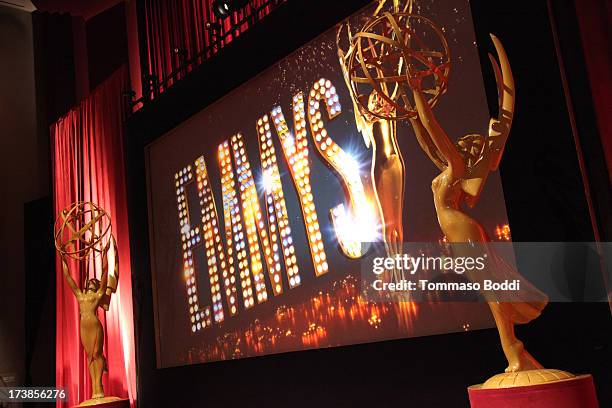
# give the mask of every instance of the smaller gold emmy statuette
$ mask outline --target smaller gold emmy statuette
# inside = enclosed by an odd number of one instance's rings
[[[55,223],[55,246],[61,257],[63,273],[79,305],[81,343],[87,355],[87,364],[92,386],[92,398],[81,403],[77,407],[88,406],[120,407],[125,405],[128,400],[115,397],[105,397],[102,380],[104,371],[108,371],[105,357],[103,353],[104,337],[103,327],[98,317],[98,306],[105,311],[109,308],[111,295],[116,291],[118,282],[118,254],[115,240],[112,234],[110,217],[103,209],[91,202],[77,202],[61,211]],[[84,268],[86,280],[80,289],[72,277],[68,264],[69,257],[77,262],[78,269]],[[101,266],[101,276],[99,280],[95,277],[96,266]],[[113,258],[114,269],[109,276],[109,258]],[[92,269],[94,276],[89,276]]]

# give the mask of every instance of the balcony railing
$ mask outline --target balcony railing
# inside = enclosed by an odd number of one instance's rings
[[[250,0],[246,6],[223,18],[218,18],[213,11],[213,0],[144,0],[143,14],[141,32],[145,39],[145,49],[143,69],[143,97],[133,103],[135,110],[152,100],[186,76],[196,67],[220,52],[223,48],[287,0]]]

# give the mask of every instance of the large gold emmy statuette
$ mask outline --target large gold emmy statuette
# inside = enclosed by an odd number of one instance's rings
[[[61,211],[55,223],[55,246],[61,257],[63,273],[79,305],[80,319],[80,333],[81,343],[87,355],[87,364],[92,386],[92,398],[82,402],[79,406],[89,406],[104,405],[123,400],[116,397],[105,397],[102,380],[103,372],[107,370],[106,360],[103,353],[104,343],[103,327],[98,317],[99,306],[105,311],[109,308],[111,295],[116,291],[118,282],[118,255],[116,243],[112,234],[110,217],[103,209],[91,202],[77,202]],[[80,289],[72,277],[68,264],[70,259],[76,261],[77,270],[84,271],[85,279],[83,287]],[[99,281],[94,275],[97,268],[102,269]],[[115,267],[109,275],[109,259]]]
[[[512,122],[514,110],[514,80],[506,53],[500,41],[491,34],[500,62],[489,55],[496,77],[499,99],[499,115],[490,120],[488,136],[474,135],[463,136],[455,142],[447,135],[433,113],[433,109],[440,96],[446,92],[451,65],[449,48],[442,32],[433,21],[411,12],[412,0],[400,8],[398,0],[393,0],[392,12],[382,12],[387,0],[381,0],[373,16],[354,35],[348,25],[339,28],[338,52],[345,79],[353,100],[357,127],[375,150],[372,171],[377,198],[384,221],[384,238],[388,254],[399,253],[402,236],[401,216],[404,181],[404,165],[397,143],[395,122],[406,119],[410,121],[419,145],[441,173],[432,181],[433,199],[440,228],[451,245],[454,256],[466,255],[467,246],[460,243],[483,243],[493,263],[487,272],[491,277],[511,279],[522,278],[516,269],[506,263],[485,245],[490,240],[479,222],[463,211],[462,206],[475,207],[489,173],[498,169]],[[485,295],[494,318],[508,365],[506,372],[492,377],[483,384],[469,388],[472,407],[513,406],[520,405],[503,405],[511,394],[519,392],[517,387],[526,387],[538,395],[525,395],[527,399],[544,403],[529,406],[548,406],[545,398],[558,401],[576,397],[584,402],[565,406],[588,407],[597,406],[591,376],[576,376],[561,370],[545,369],[525,349],[522,342],[515,336],[514,325],[527,323],[538,317],[547,303],[547,297],[523,278],[521,296],[511,301],[500,301],[494,296]],[[345,52],[340,45],[340,34],[346,28],[350,46]],[[558,388],[543,393],[537,386],[558,384]]]

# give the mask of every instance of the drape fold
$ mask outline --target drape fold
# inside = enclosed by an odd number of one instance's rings
[[[54,208],[56,214],[72,203],[78,201],[92,201],[105,209],[112,219],[112,230],[117,242],[119,257],[119,281],[117,292],[113,295],[108,313],[98,312],[105,334],[104,352],[107,359],[108,373],[103,374],[105,395],[130,398],[131,406],[135,408],[136,390],[136,377],[134,331],[127,208],[123,149],[124,93],[129,87],[127,67],[122,67],[97,88],[84,100],[51,126],[51,137],[53,172]],[[84,351],[80,345],[78,305],[62,274],[60,256],[56,260],[57,303],[56,340],[56,385],[68,390],[68,402],[58,402],[57,407],[71,407],[91,397],[91,385]],[[77,285],[82,285],[85,275],[83,266],[73,262],[69,265]]]
[[[147,46],[146,54],[149,70],[148,74],[160,84],[158,91],[162,92],[176,81],[185,76],[187,72],[211,57],[231,41],[249,28],[252,23],[262,19],[285,0],[250,0],[245,7],[220,20],[213,11],[214,0],[144,0],[146,42]],[[178,72],[180,65],[179,50],[188,60],[193,60],[193,64]]]

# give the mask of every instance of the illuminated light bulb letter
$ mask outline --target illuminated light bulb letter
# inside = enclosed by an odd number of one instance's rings
[[[278,260],[278,255],[272,253],[261,211],[254,179],[252,175],[251,167],[246,154],[245,146],[241,133],[231,137],[231,144],[240,187],[240,191],[244,221],[247,237],[251,262],[251,272],[254,279],[257,299],[259,303],[266,301],[268,297],[262,263],[260,245],[258,239],[260,239],[265,252],[264,256],[270,276],[271,282],[280,282],[280,264],[277,269],[278,262],[274,258]],[[275,295],[278,294],[272,285]]]
[[[228,257],[232,256],[232,241],[236,252],[236,256],[238,263],[238,269],[240,277],[243,302],[245,309],[251,308],[254,304],[254,299],[252,285],[250,275],[249,260],[247,256],[245,238],[242,224],[240,207],[235,189],[235,180],[229,143],[225,140],[218,148],[218,160],[221,172],[222,195],[223,199],[224,220],[228,253]]]
[[[226,254],[224,248],[220,230],[219,218],[206,165],[203,157],[199,157],[195,162],[198,191],[200,202],[202,220],[203,236],[205,244],[209,274],[214,273],[215,276],[210,275],[211,288],[214,284],[214,292],[213,297],[216,297],[216,306],[212,307],[220,310],[221,318],[215,320],[219,322],[223,320],[223,315],[220,290],[220,285],[217,278],[218,271],[221,271],[226,297],[227,303],[231,317],[237,313],[236,280],[234,270],[234,259],[232,255],[231,241]]]
[[[310,178],[310,167],[308,157],[305,116],[303,95],[300,91],[293,99],[293,112],[295,132],[295,136],[290,132],[280,106],[272,109],[272,118],[284,152],[285,157],[297,190],[299,197],[314,267],[315,275],[319,276],[328,272],[328,264],[312,193]]]
[[[337,239],[344,254],[351,258],[359,258],[363,256],[362,244],[376,240],[377,234],[377,216],[373,206],[368,200],[361,177],[359,163],[341,148],[330,136],[324,126],[321,110],[321,104],[325,105],[329,120],[333,119],[341,113],[341,108],[338,95],[335,88],[330,81],[322,78],[314,84],[309,94],[308,103],[308,116],[314,143],[323,159],[338,173],[348,193],[351,208],[346,210],[344,204],[340,204],[329,211]]]
[[[262,165],[262,183],[265,195],[267,213],[269,222],[269,234],[272,246],[272,254],[275,260],[278,259],[279,239],[290,288],[298,286],[301,282],[295,251],[281,179],[276,157],[268,115],[266,115],[257,121],[256,129],[258,134],[260,157]],[[275,295],[282,293],[282,282],[279,275],[275,274],[272,280]],[[274,266],[280,270],[280,262]]]
[[[202,238],[200,228],[191,226],[186,191],[186,186],[194,181],[192,165],[189,165],[175,174],[175,185],[183,255],[183,270],[186,288],[189,314],[192,332],[196,332],[211,325],[211,309],[209,305],[202,307],[198,298],[197,282],[194,262],[193,251],[201,242]],[[223,308],[221,302],[217,301],[216,285],[211,285],[211,291],[213,302],[217,311],[215,318],[219,321],[223,320]],[[214,282],[217,275],[212,269],[209,269],[209,278]]]

